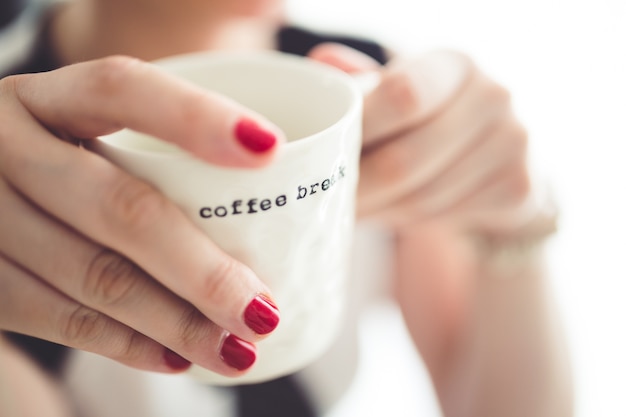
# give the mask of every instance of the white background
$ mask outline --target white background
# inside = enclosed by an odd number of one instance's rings
[[[468,52],[488,73],[512,90],[518,114],[531,132],[533,163],[551,179],[563,212],[560,232],[551,247],[550,258],[553,285],[570,344],[575,380],[577,417],[626,417],[626,288],[626,72],[626,3],[622,0],[317,0],[291,0],[290,9],[292,18],[319,28],[358,33],[380,40],[408,54],[439,47],[453,47]],[[420,397],[415,389],[424,391],[424,375],[408,375],[400,357],[394,355],[392,363],[399,378],[395,384],[375,377],[383,369],[380,363],[362,371],[361,379],[337,415],[358,415],[435,416],[428,392]],[[396,314],[391,310],[370,317],[368,326],[406,343]],[[385,337],[364,336],[369,347],[365,354],[374,357],[391,349]],[[408,360],[415,360],[407,344],[405,351]]]

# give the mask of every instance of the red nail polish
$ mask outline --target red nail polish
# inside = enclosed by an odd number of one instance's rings
[[[263,129],[255,122],[249,119],[242,119],[235,125],[235,136],[240,143],[249,150],[255,153],[262,153],[268,151],[276,144],[277,140],[275,135],[269,131]]]
[[[279,322],[279,311],[273,302],[266,296],[259,294],[253,299],[247,307],[244,313],[244,320],[247,326],[252,329],[256,333],[262,335],[269,333],[275,329]]]
[[[224,339],[220,353],[221,359],[230,367],[240,370],[245,370],[252,366],[256,359],[256,349],[254,345],[248,342],[242,340],[231,334]]]
[[[190,362],[176,353],[166,348],[164,354],[164,359],[166,363],[170,368],[174,370],[179,371],[185,370],[191,366],[191,362]]]

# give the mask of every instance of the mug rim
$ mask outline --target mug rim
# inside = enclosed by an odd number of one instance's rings
[[[291,65],[301,71],[315,71],[338,81],[341,86],[345,89],[349,97],[346,111],[334,122],[324,128],[313,133],[281,144],[281,152],[295,151],[302,146],[307,146],[319,136],[332,135],[333,131],[339,129],[348,122],[361,114],[363,94],[357,81],[348,74],[327,64],[315,61],[307,57],[271,50],[255,51],[205,51],[188,53],[169,56],[149,62],[176,76],[176,71],[187,69],[189,65],[199,61],[205,65],[218,65],[225,62],[243,62],[247,61],[256,62],[260,61],[274,63],[278,60],[283,64]],[[100,135],[89,141],[85,141],[84,145],[88,148],[103,146],[113,148],[119,151],[153,158],[188,158],[191,153],[170,142],[165,143],[173,146],[176,151],[145,149],[127,146],[111,138],[130,132],[147,136],[162,141],[163,140],[153,135],[128,128],[123,128],[115,132],[105,135]]]

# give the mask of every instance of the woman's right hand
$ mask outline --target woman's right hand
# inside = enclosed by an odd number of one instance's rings
[[[74,65],[46,73],[5,77],[0,83],[0,330],[13,331],[100,354],[137,368],[170,373],[188,368],[190,362],[228,376],[239,375],[251,366],[255,358],[254,343],[276,328],[279,316],[266,287],[253,272],[220,250],[172,203],[150,186],[126,173],[100,157],[79,147],[75,143],[127,127],[173,142],[202,159],[219,165],[255,168],[269,163],[283,138],[282,133],[258,115],[221,96],[200,89],[161,72],[153,66],[127,57],[112,57]]]

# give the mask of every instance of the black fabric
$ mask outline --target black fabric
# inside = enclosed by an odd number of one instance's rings
[[[8,340],[21,349],[34,359],[43,369],[52,375],[60,375],[69,351],[67,347],[32,337],[10,332],[5,332],[4,334]]]
[[[54,46],[51,41],[50,31],[52,18],[58,7],[51,7],[43,17],[42,23],[38,31],[37,37],[33,48],[25,60],[25,61],[18,63],[12,68],[0,75],[0,77],[8,75],[43,72],[53,70],[61,66],[60,60],[59,60]]]
[[[379,44],[365,39],[324,33],[318,33],[298,27],[288,26],[281,29],[278,34],[278,49],[284,52],[304,56],[308,54],[311,49],[320,44],[330,42],[340,43],[362,52],[373,58],[381,64],[386,64],[389,58],[385,49]]]
[[[318,415],[309,398],[294,376],[290,375],[266,382],[249,385],[242,385],[233,387],[237,397],[237,417],[314,417]]]
[[[25,8],[27,4],[27,0],[0,0],[0,30],[12,22]]]

